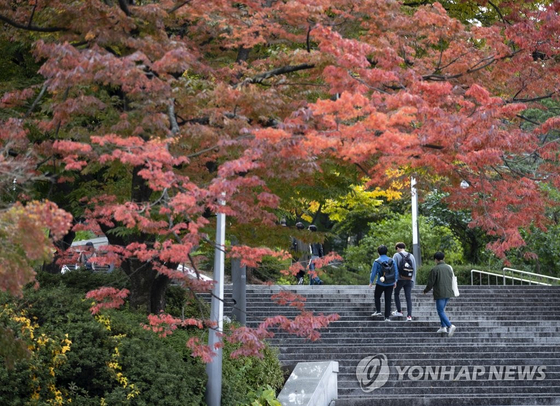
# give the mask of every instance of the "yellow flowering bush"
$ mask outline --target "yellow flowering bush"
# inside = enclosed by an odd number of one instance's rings
[[[126,390],[126,399],[129,400],[140,394],[140,392],[134,383],[130,383],[127,377],[122,373],[122,367],[119,363],[120,356],[119,345],[122,339],[127,336],[124,334],[116,334],[111,336],[111,338],[115,345],[111,356],[111,360],[106,363],[108,367],[115,379],[122,388]],[[98,313],[95,317],[98,322],[104,326],[107,331],[111,331],[111,321],[109,316]]]
[[[17,337],[27,344],[30,355],[26,362],[30,401],[37,401],[41,400],[50,405],[65,405],[71,402],[67,392],[57,387],[56,377],[57,369],[68,361],[66,355],[71,349],[72,342],[66,333],[61,337],[56,335],[50,336],[41,332],[38,324],[28,316],[26,310],[17,310],[5,303],[0,312],[0,322],[17,332]]]

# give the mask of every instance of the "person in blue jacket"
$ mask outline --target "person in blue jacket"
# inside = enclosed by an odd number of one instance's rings
[[[375,284],[374,298],[376,311],[370,316],[374,317],[383,315],[380,311],[381,307],[381,297],[384,293],[385,301],[385,311],[384,313],[385,321],[390,321],[391,307],[391,301],[393,290],[397,283],[398,279],[398,271],[397,266],[393,259],[387,256],[388,248],[384,245],[380,245],[377,250],[380,256],[373,262],[370,278],[370,288]]]

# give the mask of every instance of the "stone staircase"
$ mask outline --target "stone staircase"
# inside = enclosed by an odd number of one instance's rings
[[[409,322],[402,317],[393,317],[390,322],[370,316],[373,311],[373,289],[363,286],[266,286],[248,285],[247,290],[247,325],[252,328],[267,317],[281,314],[289,317],[299,314],[298,309],[279,305],[270,299],[273,294],[283,290],[300,294],[306,298],[305,307],[316,314],[339,314],[340,319],[321,331],[321,340],[314,342],[279,332],[269,342],[279,350],[280,362],[290,370],[299,362],[334,360],[339,363],[337,406],[385,405],[431,405],[438,406],[461,405],[560,405],[560,299],[560,287],[520,286],[461,286],[461,297],[451,299],[445,311],[457,329],[453,337],[437,333],[439,321],[431,293],[422,295],[423,285],[413,289],[413,321]],[[224,315],[230,316],[231,286],[226,286]],[[406,305],[402,291],[401,302]]]

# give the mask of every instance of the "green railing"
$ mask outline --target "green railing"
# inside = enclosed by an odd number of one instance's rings
[[[489,285],[508,285],[510,281],[512,285],[518,284],[539,285],[545,286],[560,285],[560,278],[524,271],[506,267],[504,267],[501,274],[496,272],[484,271],[475,269],[471,270],[471,285],[475,285],[475,275],[478,275],[478,279],[479,285],[482,285],[484,280]]]

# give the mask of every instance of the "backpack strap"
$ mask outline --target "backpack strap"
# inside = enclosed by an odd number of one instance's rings
[[[409,256],[405,256],[402,252],[397,253],[399,254],[401,258],[400,261],[397,261],[397,267],[399,270],[400,271],[404,265],[406,260],[408,257]]]
[[[389,260],[381,261],[379,258],[374,261],[375,262],[377,262],[382,269],[382,265],[384,261],[385,262],[389,265],[393,266],[394,262],[392,258],[387,259]]]

